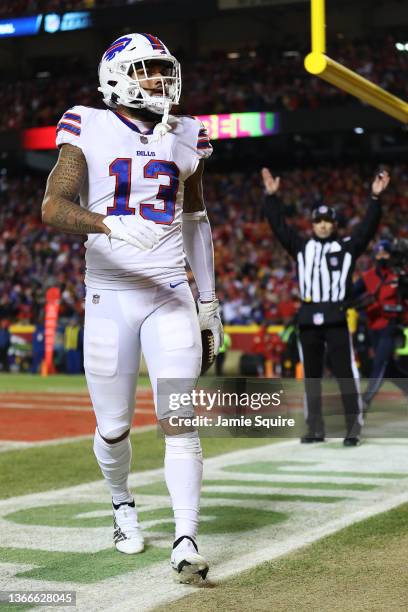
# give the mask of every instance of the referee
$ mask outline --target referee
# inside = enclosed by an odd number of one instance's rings
[[[312,238],[301,236],[285,222],[284,206],[277,196],[281,178],[272,176],[268,168],[263,168],[262,175],[266,196],[265,214],[278,240],[296,261],[300,295],[302,302],[298,315],[300,350],[305,379],[305,418],[308,432],[300,439],[302,443],[323,442],[325,437],[321,397],[321,379],[323,374],[325,349],[327,352],[330,364],[340,388],[346,423],[345,446],[357,446],[360,442],[360,435],[362,423],[362,407],[358,384],[358,372],[354,359],[352,344],[346,320],[346,303],[352,288],[352,276],[356,260],[364,251],[376,232],[381,216],[380,196],[389,183],[390,177],[388,171],[382,170],[376,175],[371,187],[371,195],[364,219],[354,229],[350,236],[340,238],[337,234],[336,214],[334,209],[324,205],[312,210]]]

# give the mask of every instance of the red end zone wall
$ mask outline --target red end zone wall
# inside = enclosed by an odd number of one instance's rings
[[[259,326],[253,324],[251,325],[225,326],[225,330],[231,337],[232,344],[231,349],[246,352],[251,352],[253,344],[254,337],[259,330]],[[30,325],[13,324],[15,325],[10,326],[10,332],[18,336],[30,344],[32,341],[32,337],[35,327]],[[279,333],[283,331],[284,327],[281,325],[271,325],[268,329],[269,333]]]
[[[231,350],[237,350],[245,352],[252,352],[253,346],[253,340],[260,328],[260,326],[253,324],[249,325],[242,325],[232,326],[226,325],[224,328],[225,332],[231,336],[232,345],[231,346]],[[284,325],[272,325],[268,327],[268,333],[281,333],[284,329]]]

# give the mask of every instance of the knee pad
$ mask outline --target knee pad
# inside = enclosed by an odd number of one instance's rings
[[[84,365],[86,373],[98,377],[112,377],[116,375],[118,370],[119,342],[119,331],[117,323],[111,319],[93,317],[88,319],[86,323],[84,350]]]
[[[103,441],[109,444],[116,444],[123,441],[124,440],[129,437],[130,430],[128,429],[123,433],[114,437],[108,437],[110,438],[101,435],[99,431],[99,436],[101,437]]]
[[[112,438],[116,438],[120,436],[131,427],[134,412],[135,400],[135,379],[134,375],[117,375],[113,377],[104,377],[92,375],[91,376],[87,370],[86,375],[88,388],[96,418],[99,431],[102,436],[108,439]]]
[[[98,430],[100,435],[105,441],[109,443],[113,443],[118,442],[127,437],[130,431],[129,426],[125,425],[114,428],[114,423],[105,423],[103,428],[101,430],[101,426],[98,422]]]
[[[94,383],[90,383],[89,388],[97,423],[98,429],[102,437],[109,439],[114,439],[120,436],[131,428],[131,424],[133,413],[129,408],[127,398],[119,393],[115,396],[112,392],[104,394],[101,386]]]

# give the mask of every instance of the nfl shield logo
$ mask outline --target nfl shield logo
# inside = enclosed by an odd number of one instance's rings
[[[142,135],[140,138],[140,140],[143,144],[147,144],[148,143],[148,139],[147,137]]]
[[[338,263],[338,258],[336,257],[331,257],[330,260],[330,264],[333,266],[337,266],[339,262]]]
[[[99,304],[100,299],[100,295],[94,294],[92,298],[92,303],[95,304]]]
[[[313,321],[314,325],[322,325],[324,322],[324,317],[323,313],[314,313],[313,317]]]

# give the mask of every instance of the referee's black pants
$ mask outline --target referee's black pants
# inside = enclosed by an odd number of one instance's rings
[[[346,322],[337,325],[303,326],[299,327],[299,337],[301,348],[301,358],[303,363],[305,382],[305,418],[309,433],[316,435],[324,435],[325,430],[322,412],[321,379],[323,375],[325,352],[327,351],[330,367],[339,384],[346,424],[346,437],[355,437],[360,434],[362,423],[362,407],[358,385],[358,373],[355,365],[351,339]]]

